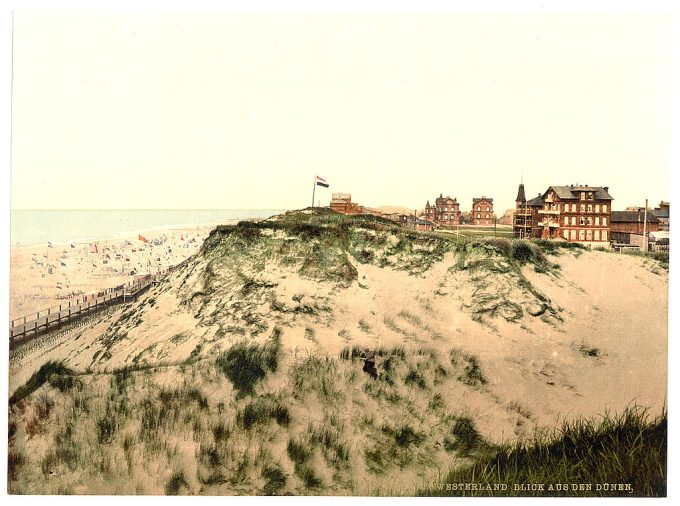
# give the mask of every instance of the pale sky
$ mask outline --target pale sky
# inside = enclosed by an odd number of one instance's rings
[[[457,198],[463,210],[470,210],[473,196],[492,196],[498,215],[513,205],[521,175],[530,198],[552,185],[585,184],[610,187],[615,209],[669,200],[671,18],[655,14],[536,14],[408,13],[143,13],[29,12],[14,13],[11,207],[16,208],[298,208],[310,205],[314,174],[327,178],[331,188],[316,192],[323,205],[327,205],[332,191],[351,193],[355,201],[368,206],[393,205],[421,208],[441,193]]]

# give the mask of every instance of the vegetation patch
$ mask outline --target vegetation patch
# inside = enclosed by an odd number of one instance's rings
[[[561,428],[551,433],[534,435],[534,439],[490,447],[476,456],[470,466],[454,469],[445,476],[443,483],[496,483],[506,485],[506,490],[500,492],[491,490],[449,490],[439,485],[418,491],[416,495],[525,496],[546,496],[665,497],[667,477],[667,416],[665,412],[658,418],[650,420],[645,410],[630,408],[619,416],[606,416],[600,421],[581,419],[564,423]],[[589,490],[567,487],[557,490],[553,484],[574,484],[601,484]],[[518,483],[544,483],[543,489],[517,490],[513,487]],[[602,486],[606,484],[630,484],[622,487]]]
[[[268,396],[263,397],[259,397],[254,401],[247,404],[237,415],[237,422],[246,430],[250,429],[257,424],[265,424],[274,419],[280,426],[288,426],[290,419],[290,414],[288,408],[279,402]]]
[[[474,355],[470,355],[460,348],[453,348],[450,353],[450,360],[451,364],[458,373],[457,379],[470,387],[475,387],[485,385],[488,381],[482,370],[478,360]]]
[[[281,347],[279,333],[275,334],[265,345],[240,343],[236,344],[216,359],[216,366],[224,373],[241,395],[252,394],[255,384],[265,377],[268,371],[275,372],[278,366],[278,356]]]
[[[29,379],[25,384],[16,389],[9,400],[10,407],[29,396],[47,382],[51,384],[61,391],[71,388],[75,383],[73,377],[75,374],[73,370],[67,367],[61,362],[48,361],[39,368]]]

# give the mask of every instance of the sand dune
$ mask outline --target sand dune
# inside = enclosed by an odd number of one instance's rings
[[[333,221],[320,227],[282,220],[285,224],[215,230],[189,262],[134,302],[78,327],[25,345],[10,356],[10,392],[15,392],[43,363],[61,360],[78,375],[79,386],[62,391],[48,384],[12,408],[17,444],[29,462],[20,467],[12,486],[28,494],[68,490],[75,493],[163,493],[240,494],[276,493],[313,494],[409,494],[467,458],[454,430],[456,420],[469,420],[485,441],[501,442],[531,435],[536,428],[556,426],[561,420],[621,411],[632,402],[660,413],[666,401],[668,273],[653,262],[636,257],[576,249],[541,250],[539,246],[526,246],[526,257],[507,253],[508,241],[455,242],[451,239],[407,232],[371,220],[336,229]],[[250,391],[230,375],[229,360],[240,353],[256,361],[274,357],[275,366],[264,365]],[[358,353],[366,347],[378,352],[377,366],[383,377],[376,381],[363,372]],[[73,422],[89,428],[84,440],[73,442],[67,428]],[[46,395],[54,405],[44,420],[35,413]],[[55,454],[55,447],[69,447],[79,458]],[[254,374],[254,364],[239,366],[240,375]]]

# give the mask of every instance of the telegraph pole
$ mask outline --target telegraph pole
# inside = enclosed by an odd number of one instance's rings
[[[647,211],[648,201],[646,198],[645,203],[645,205],[643,223],[643,240],[644,252],[648,251],[647,225]]]

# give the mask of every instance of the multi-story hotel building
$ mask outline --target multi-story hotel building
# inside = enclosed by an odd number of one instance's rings
[[[470,220],[472,225],[493,225],[493,199],[483,196],[479,198],[473,198],[473,203]]]
[[[538,224],[541,228],[541,239],[561,239],[585,244],[591,246],[609,247],[611,224],[611,203],[613,199],[608,192],[608,187],[572,186],[551,186],[543,195],[543,208],[538,210],[539,220]]]
[[[517,196],[515,212],[513,218],[513,232],[515,237],[524,238],[540,238],[542,234],[542,229],[539,225],[539,216],[538,211],[543,208],[544,204],[541,194],[534,198],[527,201],[525,194],[524,185],[520,183]]]
[[[458,226],[460,223],[460,215],[459,204],[456,199],[448,196],[444,197],[440,193],[440,197],[435,199],[435,205],[430,205],[429,200],[427,202],[425,208],[425,220],[429,221],[440,227],[447,227]]]

